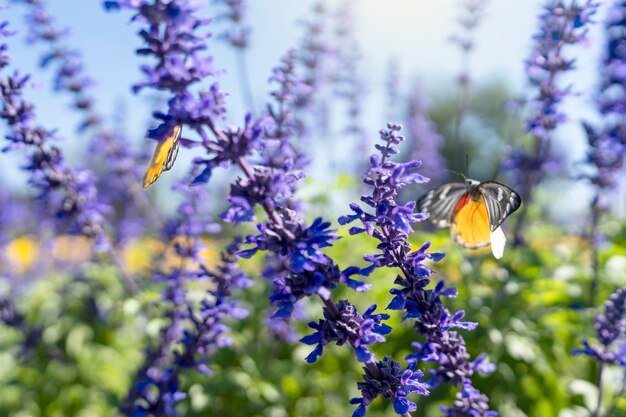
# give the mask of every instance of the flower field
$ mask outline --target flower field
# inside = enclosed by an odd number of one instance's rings
[[[528,35],[511,30],[492,42],[483,35],[519,5],[485,0],[446,0],[438,4],[391,0],[384,7],[368,0],[311,0],[307,2],[224,0],[110,0],[104,1],[0,0],[0,371],[0,417],[104,417],[223,416],[606,417],[626,415],[626,0],[537,0],[521,7],[536,17],[511,28],[528,28]],[[408,51],[398,47],[419,30],[389,18],[393,14],[447,21]],[[423,44],[441,39],[457,61],[439,60]],[[522,76],[486,76],[485,67],[503,64]],[[513,62],[506,58],[518,38],[526,39],[523,56]],[[485,54],[480,42],[502,49]]]

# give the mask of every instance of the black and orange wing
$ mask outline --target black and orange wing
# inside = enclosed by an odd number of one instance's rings
[[[452,224],[452,220],[454,213],[454,209],[461,198],[466,194],[467,188],[465,183],[458,182],[454,183],[448,183],[428,191],[417,200],[417,212],[428,212],[430,221],[440,228],[448,227]]]
[[[512,189],[504,185],[494,181],[482,182],[478,187],[478,190],[482,195],[488,210],[491,231],[495,230],[503,223],[506,218],[520,207],[522,201],[520,196]]]
[[[490,217],[485,199],[480,194],[476,200],[466,193],[458,201],[454,209],[454,213],[452,219],[451,232],[454,239],[459,245],[469,249],[477,249],[489,245],[491,238]]]
[[[165,140],[158,142],[154,150],[151,160],[144,177],[143,185],[144,189],[149,188],[158,178],[161,174],[163,172],[171,169],[176,159],[180,145],[180,138],[182,129],[182,125],[176,125],[169,136]]]

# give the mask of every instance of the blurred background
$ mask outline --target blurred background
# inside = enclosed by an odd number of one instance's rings
[[[339,53],[320,62],[317,75],[324,81],[317,95],[305,144],[310,165],[298,194],[311,218],[321,215],[335,222],[362,193],[361,180],[380,130],[388,121],[404,124],[407,139],[399,159],[422,158],[432,183],[408,189],[402,199],[415,199],[430,187],[462,179],[454,171],[482,181],[496,180],[515,188],[515,178],[501,168],[511,148],[528,146],[527,103],[535,94],[527,79],[526,65],[540,21],[543,1],[386,0],[320,1],[263,0],[250,3],[244,19],[250,30],[248,46],[241,51],[219,37],[225,24],[218,19],[212,24],[213,38],[207,41],[221,89],[228,93],[226,123],[240,125],[246,112],[260,113],[269,99],[271,73],[288,50],[303,48],[312,40]],[[593,337],[593,320],[603,299],[616,288],[626,285],[626,171],[622,168],[594,238],[590,231],[594,185],[579,178],[591,169],[584,163],[588,146],[581,120],[599,122],[595,101],[606,40],[604,26],[610,2],[602,2],[586,41],[567,52],[577,65],[558,81],[572,92],[561,105],[568,118],[554,133],[553,147],[564,163],[534,189],[522,245],[510,241],[503,260],[494,260],[488,250],[466,251],[453,243],[447,230],[437,231],[425,225],[411,237],[418,246],[428,240],[447,257],[435,267],[438,276],[459,288],[459,297],[450,302],[453,309],[465,309],[468,320],[480,323],[477,330],[463,335],[472,356],[485,352],[499,370],[475,383],[502,417],[588,416],[595,407],[597,364],[571,353],[583,337]],[[2,292],[15,298],[21,320],[40,336],[32,347],[22,325],[0,327],[0,416],[117,416],[146,348],[157,338],[164,319],[159,316],[160,283],[151,281],[156,260],[174,263],[177,258],[155,232],[176,213],[182,197],[170,187],[186,175],[199,149],[181,149],[176,163],[146,194],[150,216],[131,232],[122,206],[114,206],[115,242],[120,263],[95,258],[88,243],[73,235],[51,236],[40,220],[37,192],[28,186],[23,160],[11,153],[0,154],[0,201],[8,202],[0,215]],[[356,396],[361,370],[348,349],[332,346],[320,361],[309,366],[304,360],[312,348],[296,341],[307,333],[306,321],[319,319],[322,307],[315,301],[304,303],[293,332],[268,333],[270,283],[261,280],[238,295],[250,313],[247,318],[230,322],[233,345],[217,351],[211,361],[212,375],[184,374],[183,383],[188,396],[178,411],[185,416],[350,416],[354,410],[347,400]],[[45,4],[57,27],[69,29],[68,43],[80,51],[100,113],[137,156],[137,169],[142,172],[155,143],[145,136],[155,125],[151,112],[165,110],[167,97],[151,92],[132,93],[130,86],[141,79],[138,28],[126,13],[105,13],[100,1],[50,0]],[[70,109],[68,97],[51,88],[54,74],[39,67],[44,46],[26,43],[31,29],[24,22],[28,1],[5,2],[0,14],[18,34],[8,39],[14,67],[32,75],[29,95],[41,124],[56,129],[69,165],[94,169],[103,184],[117,179],[106,164],[85,157],[90,151],[89,133],[75,130],[82,116]],[[623,368],[605,369],[605,415],[626,416]],[[373,241],[361,235],[340,240],[329,252],[347,265],[363,264],[362,256],[376,250]],[[387,353],[398,359],[408,354],[416,333],[392,313],[393,341],[373,349],[380,358]],[[233,169],[218,173],[208,189],[208,203],[199,211],[213,219],[228,207],[222,196],[238,173]],[[356,305],[388,305],[394,276],[378,272],[369,279],[377,285]],[[439,416],[439,405],[451,403],[455,392],[444,387],[419,400],[416,416]],[[226,224],[219,233],[205,237],[204,261],[211,265],[235,231]],[[128,296],[120,282],[120,273],[135,276],[143,288],[139,296]],[[367,410],[370,416],[393,415],[392,405],[379,401]],[[257,279],[262,260],[256,257],[241,266]],[[220,16],[220,5],[206,0],[205,16]],[[201,282],[188,289],[193,295],[207,289]],[[16,314],[0,307],[5,322]],[[351,296],[349,291],[339,288],[336,299]],[[595,297],[590,289],[594,278],[599,282]],[[514,227],[506,222],[504,231],[510,236]]]
[[[367,0],[353,8],[350,25],[355,38],[356,75],[361,81],[359,122],[366,136],[363,140],[373,142],[380,126],[388,121],[405,122],[409,98],[418,90],[432,109],[434,119],[444,137],[451,137],[455,128],[446,131],[444,124],[454,125],[460,75],[467,74],[471,80],[469,109],[463,132],[476,147],[469,156],[469,175],[480,180],[490,179],[499,161],[491,153],[496,143],[515,140],[511,125],[515,116],[506,111],[506,105],[529,97],[524,61],[529,55],[542,6],[540,1],[521,3],[491,2],[481,9],[479,22],[470,33],[472,48],[467,58],[455,38],[466,36],[459,20],[464,14],[463,6],[454,0],[443,0],[435,4],[427,1],[396,0],[387,4]],[[136,28],[118,15],[105,14],[97,1],[82,2],[70,0],[48,4],[56,25],[70,31],[72,44],[82,54],[86,70],[93,82],[92,90],[102,112],[115,119],[133,147],[151,148],[152,143],[144,140],[158,97],[151,94],[133,94],[129,86],[141,78],[140,59],[129,46],[137,44]],[[252,33],[245,55],[251,95],[257,109],[262,108],[270,88],[267,80],[283,54],[307,41],[306,22],[314,7],[314,3],[269,0],[263,4],[251,3],[245,20]],[[563,85],[572,84],[574,93],[562,104],[571,122],[560,127],[555,141],[571,165],[584,158],[586,141],[578,120],[594,120],[593,101],[603,49],[603,25],[590,25],[588,41],[575,53],[576,70],[564,75]],[[339,138],[342,134],[342,103],[327,96],[323,104],[326,131],[314,138],[315,151],[311,157],[315,171],[309,177],[315,181],[328,182],[337,177],[335,169],[329,171],[325,165],[354,168],[351,157],[356,138]],[[46,111],[39,111],[38,118],[58,129],[70,160],[78,162],[88,140],[73,131],[80,116],[68,111],[54,91],[45,87],[52,80],[52,73],[33,77],[32,100]],[[245,88],[238,70],[238,55],[226,43],[215,40],[208,47],[215,56],[215,68],[222,71],[216,80],[229,95],[227,120],[235,125],[248,110]],[[584,208],[571,202],[583,202],[591,198],[591,192],[579,184],[558,183],[556,187],[567,196],[555,208],[561,222],[579,215]],[[32,74],[38,67],[42,49],[27,46],[23,33],[8,40],[12,54],[22,71]],[[19,162],[8,160],[0,168],[10,188],[20,188]],[[331,42],[339,23],[329,18],[324,24],[323,42]],[[22,20],[25,11],[15,6],[1,10],[16,25]],[[390,76],[394,79],[398,96],[390,104],[389,87]],[[600,23],[604,21],[608,5],[602,4],[594,20]],[[186,170],[174,168],[173,174],[161,180],[169,184]],[[192,149],[180,155],[184,167],[194,157]],[[461,165],[447,167],[466,174],[464,158]],[[626,201],[624,187],[619,187],[620,202]],[[510,137],[502,138],[503,131],[493,132],[499,128],[508,130]],[[624,215],[624,203],[618,203],[616,209]],[[444,153],[452,153],[453,149],[444,147]]]

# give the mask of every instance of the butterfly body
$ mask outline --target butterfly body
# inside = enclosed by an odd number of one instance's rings
[[[428,191],[417,202],[417,211],[430,213],[430,220],[438,227],[450,227],[453,238],[458,244],[469,249],[476,249],[491,244],[494,255],[501,258],[506,240],[500,226],[508,216],[521,206],[521,198],[517,193],[505,185],[493,181],[481,182],[467,178],[465,182],[449,183]]]
[[[143,185],[144,189],[149,188],[158,178],[163,172],[171,169],[176,159],[180,145],[180,138],[182,129],[182,125],[176,125],[168,136],[163,140],[158,142],[153,153],[151,160],[144,177]]]

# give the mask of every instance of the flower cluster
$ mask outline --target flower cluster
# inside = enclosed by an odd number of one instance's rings
[[[384,341],[384,335],[390,331],[389,327],[381,323],[388,315],[372,314],[376,306],[371,307],[361,315],[347,299],[334,304],[329,293],[341,282],[359,291],[368,290],[369,286],[350,277],[362,272],[358,267],[351,267],[341,270],[321,249],[330,246],[337,237],[334,230],[329,229],[330,223],[318,218],[308,227],[295,211],[289,208],[292,193],[273,194],[272,206],[247,194],[237,193],[236,197],[246,202],[237,205],[251,209],[260,204],[268,216],[268,222],[256,224],[259,234],[245,238],[252,247],[240,252],[240,256],[249,257],[261,251],[271,254],[271,263],[263,275],[271,277],[276,288],[269,301],[278,307],[274,317],[285,318],[290,317],[298,300],[309,296],[318,295],[324,302],[324,319],[308,325],[317,331],[302,339],[302,343],[315,344],[315,348],[307,358],[307,362],[315,362],[323,351],[323,347],[333,342],[342,345],[347,343],[352,346],[359,361],[365,362],[372,378],[367,380],[370,385],[382,384],[385,388],[376,392],[371,388],[362,387],[368,394],[354,402],[361,404],[354,415],[364,415],[366,406],[379,393],[394,401],[395,408],[401,414],[416,408],[414,403],[406,400],[406,394],[413,391],[426,392],[415,387],[421,387],[421,374],[406,370],[400,379],[397,374],[376,369],[388,365],[375,359],[366,346]],[[281,189],[266,187],[262,184],[278,182],[284,183],[281,176],[276,177],[275,170],[265,166],[255,166],[255,171],[262,169],[273,181],[260,181],[244,161],[238,163],[246,175],[246,183],[251,188],[271,191]],[[231,199],[236,188],[232,187]],[[227,221],[232,216],[223,216]]]
[[[241,128],[237,128],[231,127],[227,130],[223,131],[213,127],[216,133],[214,138],[205,137],[204,141],[204,145],[211,158],[196,158],[194,162],[199,165],[204,167],[200,174],[193,180],[194,184],[206,183],[210,179],[213,169],[217,167],[224,167],[230,164],[237,164],[244,157],[253,153],[258,148],[263,132],[262,126],[258,121],[254,121],[249,113],[245,119],[245,125]],[[207,119],[209,126],[211,122]]]
[[[351,417],[362,417],[366,415],[366,406],[379,396],[393,401],[394,411],[400,415],[405,415],[405,413],[415,411],[417,407],[415,403],[407,399],[406,395],[413,392],[425,396],[429,394],[427,387],[422,383],[421,379],[423,375],[420,371],[413,371],[409,369],[402,370],[398,362],[394,361],[391,357],[387,356],[381,361],[376,362],[375,367],[364,367],[364,381],[357,384],[362,393],[362,397],[351,400],[351,404],[360,404]]]
[[[532,99],[534,107],[527,121],[527,130],[536,139],[531,153],[513,149],[503,167],[511,170],[521,187],[520,191],[523,198],[528,198],[531,189],[541,178],[540,173],[550,172],[552,166],[555,162],[550,155],[550,135],[566,118],[560,107],[561,102],[571,93],[571,86],[561,87],[558,81],[561,76],[574,68],[575,60],[566,56],[564,51],[570,46],[585,42],[589,24],[597,9],[597,4],[590,0],[580,4],[575,1],[549,0],[540,17],[540,30],[534,37],[535,45],[532,53],[526,62],[526,69],[530,83],[536,88],[536,94]]]
[[[273,69],[270,81],[276,84],[275,90],[270,93],[274,103],[268,103],[265,125],[265,145],[267,149],[264,153],[265,160],[263,164],[277,168],[283,166],[286,160],[291,160],[297,169],[303,168],[307,161],[303,155],[296,149],[296,145],[290,139],[304,131],[305,127],[296,115],[299,110],[298,104],[300,103],[299,97],[310,94],[312,90],[300,77],[297,70],[298,66],[296,50],[289,50],[281,60],[281,64]]]
[[[11,60],[10,54],[8,52],[8,48],[7,44],[3,42],[4,43],[0,43],[0,70],[10,64]],[[14,35],[14,33],[8,29],[9,21],[2,21],[0,24],[0,37],[2,38]]]
[[[304,70],[304,81],[310,88],[311,93],[320,87],[321,84],[328,75],[322,70],[323,64],[328,56],[334,52],[333,47],[326,38],[329,11],[323,2],[317,2],[313,8],[314,17],[309,21],[302,24],[305,26],[305,34],[303,37],[303,43],[298,50],[299,54],[298,58]],[[299,96],[299,107],[306,107],[313,98],[312,94]]]
[[[399,190],[406,185],[413,183],[424,183],[428,179],[413,171],[421,165],[419,161],[397,163],[390,160],[391,156],[398,153],[398,145],[406,139],[399,133],[401,126],[388,123],[387,129],[380,132],[382,144],[375,145],[381,154],[370,157],[371,168],[363,181],[372,188],[371,194],[362,196],[361,201],[372,209],[371,213],[354,204],[350,206],[354,214],[341,217],[338,222],[345,224],[359,220],[363,225],[350,227],[350,234],[366,233],[378,240],[380,252],[363,257],[372,264],[361,272],[369,275],[374,269],[384,267],[399,268],[402,274],[397,276],[395,284],[400,286],[389,291],[395,296],[387,308],[394,310],[404,310],[406,318],[415,319],[415,331],[425,339],[425,343],[413,343],[417,352],[406,357],[414,370],[420,361],[436,364],[435,368],[430,370],[429,386],[433,387],[440,383],[472,385],[470,378],[475,371],[490,372],[495,369],[481,356],[471,362],[463,338],[451,329],[456,328],[471,330],[477,327],[475,323],[460,321],[464,316],[463,310],[451,315],[442,302],[441,297],[456,297],[456,288],[446,288],[442,280],[432,289],[427,289],[433,271],[424,263],[428,260],[439,261],[445,256],[440,253],[429,253],[430,242],[413,251],[407,235],[413,230],[411,224],[425,219],[427,215],[415,212],[415,202],[411,201],[403,205],[398,204],[396,200]]]
[[[108,245],[104,232],[104,213],[106,209],[98,200],[93,176],[90,171],[72,169],[64,161],[61,150],[51,143],[56,139],[54,133],[37,124],[34,105],[23,98],[23,93],[30,80],[29,76],[16,74],[0,78],[0,92],[2,96],[2,105],[0,116],[7,124],[10,130],[5,138],[11,143],[3,151],[24,148],[28,149],[28,164],[23,168],[30,173],[29,182],[41,191],[41,195],[47,198],[55,208],[57,217],[63,222],[70,219],[70,231],[95,239],[97,246],[101,249],[106,249]],[[7,36],[6,24],[2,24],[2,35]],[[59,196],[54,190],[62,190],[63,194]],[[2,49],[6,51],[6,45]]]
[[[148,137],[162,142],[177,125],[186,124],[199,133],[203,139],[207,137],[205,130],[224,114],[223,95],[215,84],[208,91],[202,90],[195,94],[189,90],[191,86],[215,74],[212,56],[205,53],[206,47],[205,41],[211,34],[202,31],[211,20],[197,16],[202,6],[191,0],[108,0],[103,3],[108,10],[130,9],[137,12],[132,19],[148,25],[138,33],[147,45],[137,50],[137,54],[155,58],[156,62],[153,66],[145,65],[141,68],[145,75],[145,80],[134,85],[133,90],[137,91],[147,87],[173,93],[168,103],[169,109],[166,114],[157,112],[153,115],[162,122],[158,127],[150,131]],[[183,140],[184,145],[189,144]]]
[[[557,125],[565,120],[565,115],[559,110],[558,105],[570,92],[570,87],[562,88],[557,85],[557,80],[560,75],[573,69],[575,61],[563,55],[563,49],[568,45],[584,43],[587,37],[587,27],[596,11],[598,5],[590,0],[580,4],[573,2],[568,4],[561,0],[550,0],[546,6],[543,13],[540,17],[541,22],[540,31],[534,36],[535,48],[526,63],[526,68],[530,81],[537,89],[538,94],[534,99],[537,107],[528,120],[528,131],[538,138],[544,141],[551,131],[555,129]]]
[[[166,283],[161,303],[166,306],[168,323],[162,330],[157,345],[147,348],[144,365],[140,368],[122,409],[129,416],[155,415],[153,416],[175,415],[175,405],[187,395],[180,390],[180,373],[192,368],[202,373],[209,373],[211,368],[207,364],[211,355],[216,349],[229,343],[229,339],[224,334],[229,328],[223,324],[224,317],[244,318],[247,314],[232,297],[232,289],[248,287],[251,283],[237,265],[241,242],[237,238],[221,253],[221,262],[215,269],[211,269],[202,263],[199,253],[205,247],[202,241],[203,235],[220,230],[217,225],[201,220],[198,215],[199,209],[206,201],[206,190],[181,183],[175,187],[186,197],[177,210],[178,215],[167,223],[164,229],[164,235],[180,261],[180,265],[173,268],[164,266],[155,272],[154,281]],[[187,283],[191,280],[209,280],[212,285],[199,305],[194,304],[187,295]]]
[[[388,314],[372,314],[377,306],[372,304],[363,314],[358,313],[355,307],[346,300],[342,300],[335,304],[336,310],[332,311],[325,306],[323,312],[325,319],[309,323],[309,327],[314,328],[316,332],[301,339],[301,342],[311,345],[317,344],[314,350],[306,359],[308,363],[314,363],[323,351],[323,347],[333,342],[340,346],[346,343],[352,345],[359,361],[366,363],[374,361],[374,357],[366,347],[371,344],[385,341],[384,335],[390,332],[392,328],[380,322],[389,318]]]
[[[301,82],[307,87],[298,90],[295,105],[296,110],[295,115],[301,128],[298,133],[298,138],[307,138],[313,131],[323,132],[328,126],[328,119],[322,97],[322,91],[327,83],[332,79],[333,64],[332,59],[335,53],[335,47],[327,37],[329,31],[330,13],[328,8],[322,0],[314,3],[312,11],[313,15],[309,20],[302,22],[304,33],[301,39],[301,44],[296,53]]]
[[[468,91],[470,83],[469,62],[470,55],[475,45],[475,33],[480,23],[485,16],[486,0],[459,0],[461,13],[457,19],[458,27],[458,32],[451,36],[450,40],[459,47],[462,54],[462,65],[460,73],[458,77],[458,83],[460,88],[459,103],[459,113],[457,123],[457,131],[462,121],[463,114],[466,110],[468,97]]]
[[[626,3],[622,1],[616,1],[609,10],[605,33],[607,38],[607,42],[600,73],[600,89],[597,99],[598,110],[602,114],[603,126],[595,127],[588,123],[584,124],[589,146],[587,154],[587,162],[597,171],[588,177],[597,188],[599,193],[603,190],[610,190],[616,185],[617,175],[624,162],[626,154],[626,125],[623,120],[623,113],[626,108],[626,94],[623,87],[626,77],[624,71],[626,64]],[[604,202],[597,203],[604,208]],[[605,196],[598,195],[598,199]]]
[[[104,159],[107,171],[116,177],[116,181],[103,180],[97,183],[101,200],[112,208],[107,219],[118,234],[116,241],[136,236],[145,229],[149,220],[154,220],[154,213],[145,196],[138,187],[140,176],[139,168],[142,164],[143,159],[133,153],[119,127],[107,128],[103,117],[98,111],[91,87],[95,84],[86,74],[84,62],[80,52],[67,46],[68,30],[57,28],[52,17],[46,9],[45,0],[18,0],[29,8],[26,17],[29,30],[28,42],[35,45],[42,43],[46,48],[40,59],[41,68],[52,68],[54,72],[54,91],[68,93],[72,100],[72,108],[82,115],[78,131],[87,131],[91,135],[89,156],[94,159],[93,166]]]
[[[489,410],[488,400],[487,396],[481,393],[472,386],[469,382],[465,381],[460,392],[456,396],[453,407],[442,406],[441,411],[445,413],[443,417],[497,417],[499,413]]]
[[[219,128],[212,117],[184,119],[176,114],[193,113],[194,101],[180,101],[178,107],[172,105],[188,86],[181,84],[177,91],[161,81],[145,84],[154,88],[172,90],[176,95],[170,102],[170,112],[166,115],[156,115],[165,122],[157,129],[170,129],[168,123],[189,123],[202,136],[207,158],[195,160],[197,165],[204,165],[204,170],[193,182],[198,183],[209,181],[213,169],[230,164],[238,165],[243,174],[231,187],[229,199],[231,205],[221,217],[228,222],[235,223],[255,221],[256,208],[262,208],[267,219],[256,223],[257,234],[246,237],[244,241],[248,246],[236,254],[246,259],[260,252],[268,254],[270,261],[264,275],[272,280],[276,289],[269,300],[277,309],[275,317],[288,318],[293,313],[295,305],[301,298],[318,295],[324,303],[324,319],[309,325],[317,331],[304,338],[303,342],[317,345],[307,360],[313,362],[321,355],[324,346],[332,342],[352,345],[359,360],[366,363],[367,373],[364,385],[360,386],[364,397],[353,401],[360,404],[355,414],[364,415],[366,407],[378,394],[393,401],[395,410],[401,414],[415,409],[415,404],[405,398],[409,392],[428,393],[421,381],[421,373],[408,369],[401,372],[399,363],[386,359],[378,362],[368,349],[372,343],[383,341],[390,328],[380,323],[387,315],[373,314],[374,306],[361,315],[347,300],[334,303],[329,292],[341,282],[361,292],[370,286],[351,278],[356,274],[367,275],[373,267],[410,265],[420,268],[424,258],[441,258],[439,254],[411,253],[406,239],[412,223],[425,217],[414,213],[415,203],[397,205],[394,199],[398,189],[409,183],[424,182],[426,178],[412,171],[420,164],[415,161],[397,165],[387,159],[398,152],[396,145],[404,139],[397,134],[398,126],[383,134],[386,146],[378,145],[383,157],[372,157],[372,169],[366,183],[374,187],[374,194],[362,200],[375,209],[376,215],[366,214],[353,205],[357,217],[370,216],[362,229],[378,235],[386,248],[383,253],[367,257],[372,263],[371,268],[348,267],[342,270],[323,250],[338,238],[329,223],[318,217],[309,225],[294,208],[293,195],[302,173],[289,157],[274,158],[275,144],[290,140],[289,110],[307,107],[311,101],[303,100],[302,89],[295,90],[300,83],[294,76],[292,58],[288,55],[282,66],[273,73],[280,87],[274,94],[278,107],[268,107],[269,116],[257,122],[247,115],[245,128]],[[318,53],[325,48],[319,41],[321,28],[312,23],[309,29],[317,35],[309,38],[307,52],[299,58],[305,66],[303,82],[312,93],[317,81],[305,75],[317,75]],[[155,18],[146,13],[146,9],[167,7],[160,2],[148,6],[144,1],[138,15],[152,26],[154,21],[165,22],[166,28],[176,25],[161,14]],[[445,328],[466,326],[460,322],[463,314],[445,317],[447,310],[443,309],[438,323]],[[179,398],[170,388],[178,386],[172,372],[166,372],[169,398]],[[196,346],[195,339],[187,334],[185,346]],[[147,42],[161,47],[162,41],[154,38],[155,34]],[[449,354],[445,345],[436,352],[442,357]],[[249,157],[258,156],[256,165],[249,165]],[[162,63],[167,60],[171,51],[166,51],[161,58]],[[436,301],[442,291],[440,287],[436,296],[428,296]],[[325,10],[320,6],[316,9],[321,16]],[[193,74],[181,78],[194,79]],[[435,349],[434,343],[428,348]]]
[[[101,123],[101,117],[95,109],[94,100],[89,94],[89,87],[94,83],[86,74],[80,52],[67,46],[62,42],[69,36],[69,30],[62,28],[57,28],[54,24],[54,20],[46,9],[44,0],[18,0],[30,6],[26,19],[28,26],[28,41],[32,44],[40,43],[49,45],[49,50],[40,59],[41,68],[56,66],[54,82],[54,90],[59,91],[66,91],[71,93],[73,97],[72,106],[86,115],[81,122],[80,128],[85,129]]]
[[[581,340],[585,348],[579,349],[574,349],[574,354],[583,354],[588,356],[600,363],[611,365],[618,365],[626,367],[626,340],[624,340],[626,328],[626,287],[616,290],[604,304],[604,314],[597,314],[595,322],[596,337],[600,345],[591,345],[587,339]]]
[[[206,298],[202,300],[199,312],[195,313],[189,305],[187,313],[191,324],[190,328],[185,330],[180,342],[183,347],[182,352],[176,354],[175,363],[182,369],[195,369],[202,373],[209,373],[210,369],[206,364],[211,354],[218,348],[230,344],[231,340],[223,335],[229,328],[223,324],[223,319],[228,316],[238,319],[244,319],[248,313],[232,296],[232,290],[236,288],[242,289],[252,285],[252,282],[238,266],[238,258],[237,254],[241,248],[240,238],[232,241],[221,254],[221,262],[215,270],[211,270],[202,264],[199,278],[205,277],[211,280],[214,288],[209,290]]]
[[[353,266],[342,270],[321,249],[331,246],[333,241],[338,238],[335,234],[336,230],[329,229],[330,223],[318,218],[308,227],[294,210],[286,208],[281,211],[271,211],[270,221],[266,224],[259,224],[257,228],[260,234],[246,238],[246,241],[254,246],[239,253],[243,257],[250,257],[259,250],[268,251],[278,258],[271,267],[275,289],[269,301],[278,308],[275,316],[285,318],[291,316],[296,302],[305,297],[317,294],[327,299],[330,291],[341,282],[358,291],[367,291],[371,286],[350,277],[358,273],[359,269]]]

